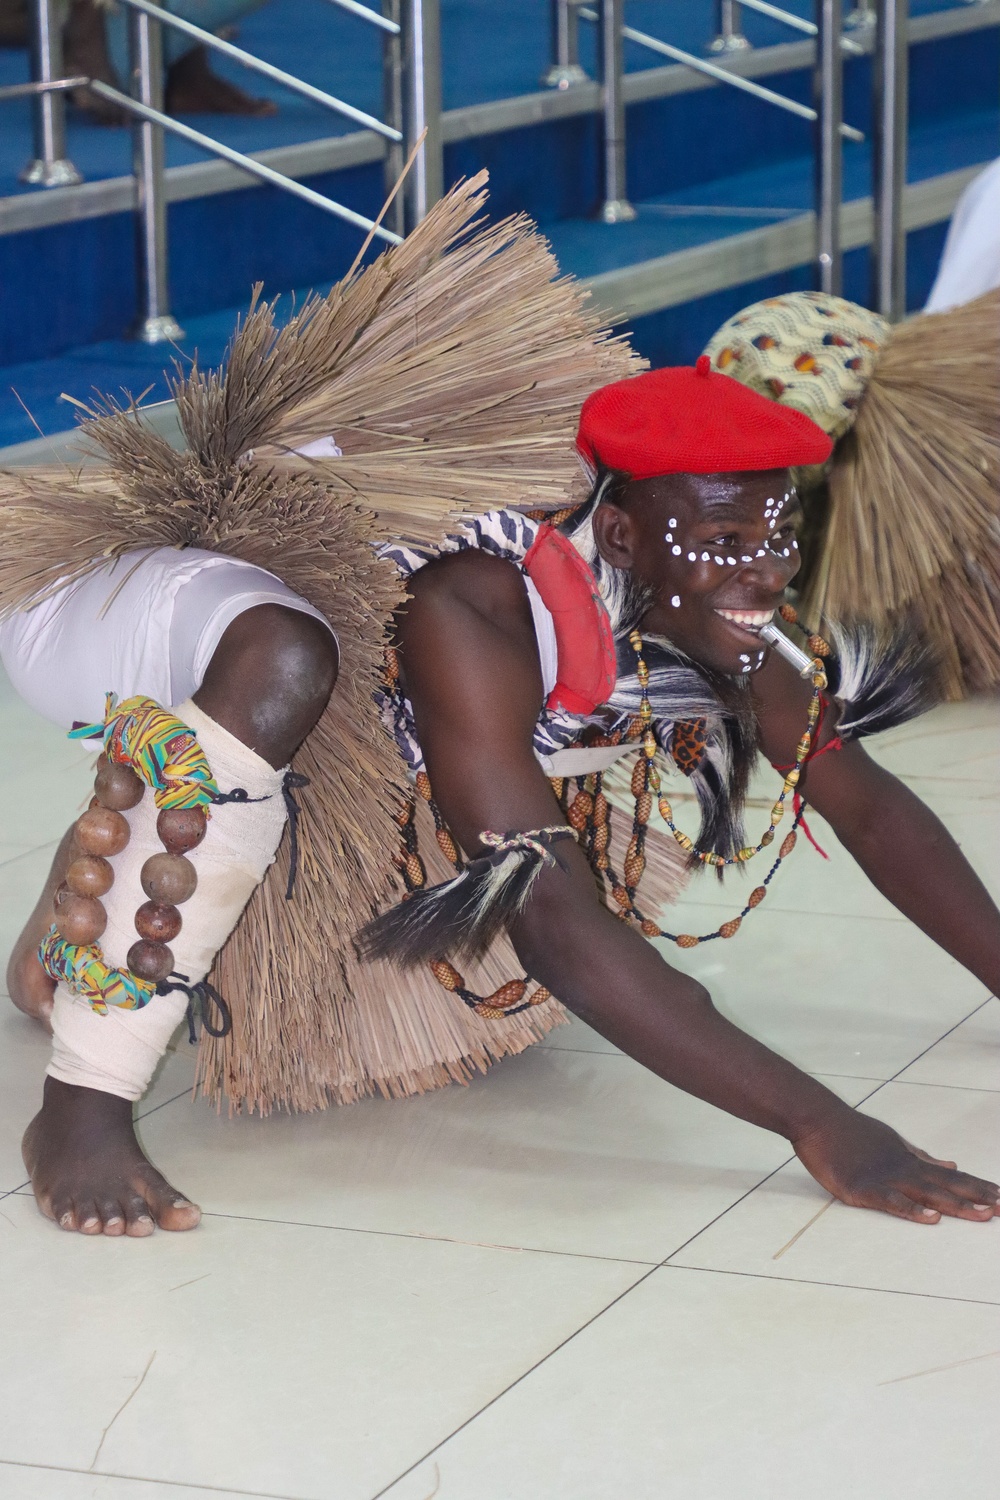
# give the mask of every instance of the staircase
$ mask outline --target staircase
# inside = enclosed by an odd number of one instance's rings
[[[538,0],[503,0],[501,29],[495,0],[442,0],[445,181],[488,167],[495,215],[525,210],[543,226],[564,269],[588,280],[601,307],[626,320],[637,347],[655,363],[691,361],[720,321],[755,298],[812,284],[813,189],[812,126],[678,65],[649,66],[649,55],[627,48],[628,187],[638,217],[631,223],[601,224],[600,90],[589,81],[560,92],[539,87],[550,58],[547,7]],[[79,187],[26,190],[16,178],[30,150],[27,107],[5,105],[0,155],[0,446],[29,443],[38,436],[26,409],[47,435],[72,426],[73,410],[60,396],[88,399],[94,388],[166,396],[161,372],[174,356],[217,362],[254,280],[270,295],[330,285],[358,250],[358,232],[268,187],[254,185],[227,163],[207,162],[182,142],[167,142],[172,309],[186,330],[181,348],[139,346],[124,337],[136,307],[129,135],[70,120],[69,152],[86,179]],[[914,0],[911,9],[909,179],[904,210],[908,234],[908,306],[918,308],[930,288],[951,209],[965,183],[1000,150],[1000,0],[974,4]],[[273,89],[282,112],[269,120],[196,119],[191,122],[365,214],[377,213],[383,193],[383,142],[350,126],[331,134],[331,116]],[[381,99],[380,53],[365,32],[326,0],[273,0],[241,27],[240,45],[375,114]],[[752,50],[728,55],[727,68],[809,104],[814,42],[744,10]],[[871,220],[869,144],[844,143],[845,295],[866,301]],[[629,0],[628,21],[704,57],[714,14],[709,0]],[[867,133],[870,121],[871,56],[860,54],[845,63],[844,118]],[[22,54],[0,52],[0,84],[28,76]],[[580,60],[594,77],[593,36],[584,31]],[[791,0],[798,15],[812,14],[806,0]],[[858,31],[855,40],[870,49],[870,33]]]

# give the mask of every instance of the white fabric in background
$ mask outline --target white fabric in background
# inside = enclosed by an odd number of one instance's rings
[[[1000,157],[969,183],[962,194],[953,214],[937,276],[925,308],[925,313],[940,312],[964,304],[1000,285]]]

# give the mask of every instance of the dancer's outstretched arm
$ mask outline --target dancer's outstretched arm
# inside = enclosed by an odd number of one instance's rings
[[[991,1217],[1000,1197],[998,1187],[919,1156],[890,1128],[850,1109],[835,1094],[720,1016],[703,985],[671,968],[642,937],[625,927],[598,899],[592,874],[581,851],[567,842],[558,851],[569,870],[547,869],[542,874],[511,935],[525,969],[602,1034],[668,1082],[789,1139],[812,1174],[841,1200],[927,1223],[944,1214],[982,1220]],[[543,696],[537,653],[525,587],[514,565],[470,551],[443,560],[422,570],[412,582],[413,598],[400,622],[401,659],[432,784],[443,814],[468,854],[481,853],[481,830],[533,829],[562,821],[552,791],[532,752],[532,734]]]
[[[808,801],[827,821],[875,886],[908,918],[996,994],[1000,988],[1000,913],[983,883],[942,821],[901,781],[874,761],[856,741],[807,765],[800,785]],[[811,691],[785,662],[772,658],[753,681],[763,751],[778,765],[792,762]],[[833,721],[824,726],[824,740],[836,731]]]

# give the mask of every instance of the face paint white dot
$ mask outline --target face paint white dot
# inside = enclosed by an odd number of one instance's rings
[[[750,662],[750,656],[746,654],[741,653],[739,658],[741,662],[748,663]]]
[[[790,554],[790,548],[785,548],[782,555],[787,558]]]
[[[729,555],[726,559],[726,563],[729,565],[736,566],[736,559]]]
[[[711,555],[707,552],[703,552],[701,555],[701,561],[708,561]]]
[[[694,563],[697,559],[697,554],[692,551],[687,554],[687,560]]]
[[[672,607],[679,608],[681,604],[680,596],[675,594],[671,598],[671,603]]]
[[[741,555],[741,562],[745,563],[749,563],[753,558],[749,555]]]
[[[755,555],[757,558],[764,557],[766,554],[767,548],[763,547],[758,549]]]
[[[676,528],[678,524],[677,520],[675,518],[671,518],[668,522],[669,527],[672,529]]]
[[[714,561],[716,565],[723,565],[724,560],[721,556],[715,555],[714,557]]]
[[[668,531],[665,535],[665,539],[668,543],[674,540],[672,532]]]
[[[671,547],[671,553],[676,556],[680,556],[682,551],[681,547],[676,544]]]

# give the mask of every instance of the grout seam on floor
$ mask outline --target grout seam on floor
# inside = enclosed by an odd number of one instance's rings
[[[76,1468],[67,1466],[4,1459],[0,1457],[0,1466],[29,1470],[40,1470],[55,1473],[77,1474],[85,1477],[106,1478],[181,1489],[193,1489],[235,1497],[235,1500],[307,1500],[307,1497],[274,1492],[238,1490],[193,1480],[178,1480],[98,1470]]]
[[[203,1219],[216,1219],[345,1233],[411,1240],[439,1244],[448,1244],[508,1253],[557,1256],[611,1264],[631,1265],[652,1269],[658,1268],[660,1261],[560,1249],[537,1245],[514,1245],[497,1242],[482,1242],[435,1234],[373,1228],[351,1225],[317,1223],[309,1221],[287,1220],[257,1215],[213,1212],[203,1210]]]
[[[573,1340],[627,1297],[659,1270],[659,1266],[651,1266],[646,1273],[589,1318],[544,1355],[539,1357],[531,1366],[445,1436],[374,1495],[370,1500],[381,1500],[393,1487],[426,1462],[447,1443],[503,1398]]]
[[[872,1295],[885,1295],[1000,1308],[1000,1297],[992,1299],[955,1296],[939,1293],[925,1292],[855,1283],[844,1283],[813,1278],[787,1276],[719,1267],[672,1264],[663,1264],[655,1269],[666,1271],[674,1270],[759,1280],[768,1283],[779,1282],[792,1286],[810,1285],[855,1292],[866,1292]]]

